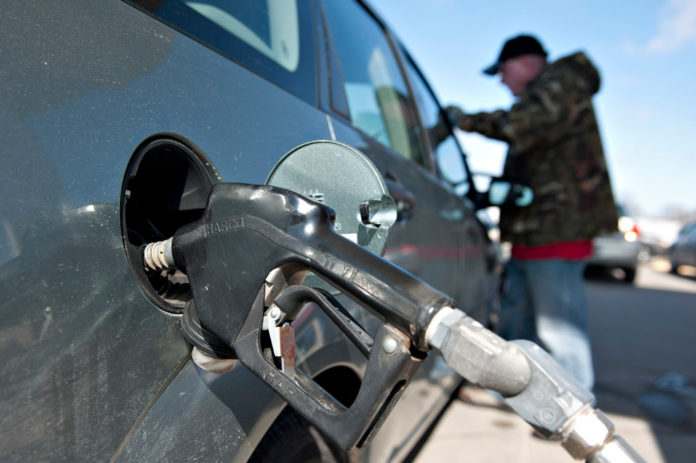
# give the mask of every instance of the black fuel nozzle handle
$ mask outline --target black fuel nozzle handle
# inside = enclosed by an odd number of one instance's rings
[[[425,351],[429,349],[425,339],[425,331],[433,315],[441,308],[452,304],[451,299],[407,272],[335,233],[332,226],[333,212],[330,208],[291,191],[279,187],[228,183],[214,185],[202,218],[178,231],[173,239],[171,252],[176,265],[188,275],[201,324],[231,346],[235,345],[243,322],[270,271],[287,264],[296,264],[312,271],[357,300],[378,317],[396,327],[408,336],[416,348]]]
[[[178,230],[173,239],[149,245],[144,249],[145,266],[156,271],[173,265],[187,273],[193,295],[182,320],[182,329],[189,340],[209,355],[221,357],[232,355],[237,358],[314,425],[344,449],[365,445],[374,434],[422,363],[425,351],[430,350],[424,335],[431,319],[441,308],[452,304],[451,299],[410,274],[333,232],[334,211],[328,207],[288,190],[272,186],[220,183],[213,187],[201,219]],[[337,310],[333,314],[330,301],[318,304],[367,357],[367,364],[357,396],[350,406],[339,403],[310,379],[295,371],[281,371],[264,356],[260,344],[264,314],[273,301],[266,301],[266,278],[277,268],[310,270],[344,292],[385,322],[372,340]],[[311,292],[299,292],[292,297],[312,301],[318,296]]]

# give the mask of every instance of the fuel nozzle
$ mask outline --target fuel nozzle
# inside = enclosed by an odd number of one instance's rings
[[[211,190],[206,207],[199,219],[179,229],[171,239],[147,245],[142,249],[145,269],[157,272],[175,268],[187,275],[193,298],[186,303],[181,321],[182,332],[198,351],[210,357],[237,359],[326,435],[346,450],[367,444],[422,363],[427,346],[424,341],[425,328],[431,315],[452,302],[447,296],[334,231],[334,210],[287,189],[264,185],[218,183]],[[320,308],[366,358],[367,364],[356,399],[347,407],[325,391],[301,370],[294,367],[292,323],[300,308],[310,302]],[[299,283],[308,271],[386,322],[376,333],[367,333],[330,295]]]
[[[593,408],[594,396],[580,385],[537,345],[526,341],[505,341],[455,307],[452,300],[426,283],[334,232],[331,209],[292,191],[270,186],[219,183],[212,188],[205,211],[199,220],[180,229],[172,239],[144,246],[143,264],[154,272],[175,267],[187,274],[193,295],[182,316],[182,329],[189,340],[206,353],[239,360],[324,433],[346,449],[367,444],[418,369],[426,352],[433,349],[443,357],[446,363],[467,380],[500,393],[513,410],[547,437],[561,436],[563,445],[574,458],[597,462],[643,462],[615,433],[604,415]],[[303,303],[315,302],[366,356],[368,363],[356,400],[347,408],[294,367],[294,338],[284,323],[292,320]],[[269,277],[280,269],[280,274],[294,275],[298,272],[312,271],[385,322],[373,339],[340,310],[339,304],[318,291],[296,283],[268,290]],[[263,354],[259,340],[268,335],[280,361],[280,367]]]
[[[147,271],[158,271],[176,268],[176,266],[172,252],[172,244],[173,238],[168,238],[170,239],[147,244],[143,249],[143,263]]]

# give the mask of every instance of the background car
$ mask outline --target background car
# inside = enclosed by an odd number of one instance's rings
[[[696,222],[692,222],[683,226],[679,232],[676,240],[671,246],[668,251],[669,258],[672,272],[677,273],[680,266],[684,265],[692,267],[696,267]]]
[[[191,361],[191,347],[180,333],[180,316],[192,296],[185,273],[171,271],[145,274],[139,255],[142,244],[166,238],[201,215],[209,190],[216,181],[262,184],[284,154],[314,139],[336,140],[361,150],[380,171],[399,210],[384,256],[458,300],[458,306],[484,323],[496,297],[497,275],[485,229],[476,218],[479,194],[471,182],[466,160],[453,134],[437,145],[428,134],[440,119],[440,105],[412,58],[380,20],[360,2],[341,0],[235,3],[215,1],[122,0],[12,0],[3,4],[2,57],[3,96],[0,102],[4,169],[0,173],[0,289],[0,350],[3,360],[0,370],[0,461],[264,461],[306,461],[333,453],[338,460],[348,457],[319,435],[266,384],[241,365],[224,374],[205,371]],[[445,405],[461,380],[435,356],[429,356],[371,443],[359,449],[364,461],[398,461],[407,456]],[[325,315],[309,307],[296,325],[298,367],[347,407],[361,386],[366,360]],[[374,332],[382,322],[341,295],[339,299],[367,331]]]
[[[634,218],[629,215],[623,206],[619,205],[617,209],[618,220],[617,231],[603,236],[597,237],[593,240],[594,253],[588,262],[588,273],[598,268],[608,270],[618,270],[620,279],[631,284],[635,279],[639,261],[646,253],[645,249],[640,240],[640,231]]]

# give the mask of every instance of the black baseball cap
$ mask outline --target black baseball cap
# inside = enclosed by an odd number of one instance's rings
[[[506,60],[524,55],[538,55],[546,57],[547,53],[544,49],[539,41],[534,37],[530,35],[519,35],[506,41],[497,60],[494,64],[483,70],[484,74],[493,75],[498,73],[503,64]]]

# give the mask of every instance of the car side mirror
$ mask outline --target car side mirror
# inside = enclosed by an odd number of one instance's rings
[[[495,178],[491,180],[488,191],[484,201],[486,204],[482,207],[491,206],[508,206],[525,207],[530,205],[534,198],[534,193],[531,187],[518,183],[511,182],[507,180],[499,178]]]

